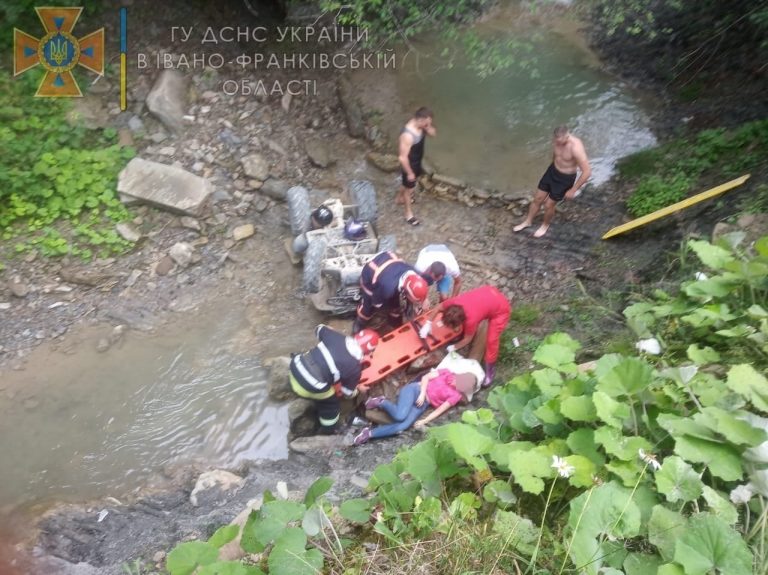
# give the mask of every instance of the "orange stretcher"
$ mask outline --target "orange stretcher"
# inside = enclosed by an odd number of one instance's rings
[[[408,365],[419,357],[445,346],[458,338],[461,334],[461,330],[454,331],[442,323],[442,310],[433,318],[431,333],[423,340],[419,337],[418,333],[429,312],[425,313],[382,336],[373,354],[362,363],[363,368],[360,383],[367,386],[377,383],[395,371]]]

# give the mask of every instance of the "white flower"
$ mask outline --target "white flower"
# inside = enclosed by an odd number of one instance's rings
[[[575,471],[575,467],[569,464],[566,460],[555,455],[552,456],[553,462],[551,467],[556,469],[560,476],[566,478],[570,477],[573,473]]]
[[[708,279],[708,277],[705,273],[698,271],[700,272],[696,272],[694,278],[698,281],[704,281]]]
[[[656,338],[640,339],[635,345],[636,349],[642,352],[645,352],[652,355],[659,355],[661,352],[661,348],[660,344]]]
[[[649,465],[656,471],[660,469],[661,465],[654,454],[645,452],[643,449],[639,449],[638,454],[641,460],[642,460],[648,465]]]
[[[730,500],[735,504],[747,504],[754,494],[751,488],[751,484],[746,484],[738,486],[731,491],[730,496]]]

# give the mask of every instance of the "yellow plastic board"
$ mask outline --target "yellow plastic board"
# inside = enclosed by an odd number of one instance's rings
[[[691,206],[707,199],[714,197],[741,185],[750,177],[750,173],[700,193],[681,201],[646,215],[611,229],[602,236],[602,239],[607,239],[621,234]]]

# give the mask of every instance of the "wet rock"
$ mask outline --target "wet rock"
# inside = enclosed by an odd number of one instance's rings
[[[157,275],[161,276],[165,276],[171,271],[174,266],[174,260],[168,255],[167,255],[157,262],[154,270]]]
[[[13,295],[18,298],[25,298],[29,294],[30,290],[29,285],[17,277],[8,282],[8,288]]]
[[[141,233],[134,229],[130,224],[123,222],[116,224],[116,230],[119,235],[125,240],[130,242],[135,243],[141,239]]]
[[[233,231],[233,239],[236,241],[240,241],[244,239],[248,238],[254,235],[255,231],[253,224],[247,224],[236,227]]]
[[[267,160],[261,154],[251,154],[241,159],[241,163],[245,174],[251,178],[262,181],[266,180],[269,176],[270,166]]]
[[[310,139],[305,142],[305,150],[312,164],[321,168],[326,168],[335,162],[335,161],[330,155],[325,143],[317,139]]]
[[[295,398],[289,403],[287,412],[291,433],[295,435],[309,435],[315,432],[315,412],[314,403],[312,400],[301,398]]]
[[[106,352],[110,347],[111,345],[109,339],[105,338],[100,338],[97,343],[97,344],[96,348],[97,352],[102,353]]]
[[[109,340],[112,345],[119,343],[122,339],[128,328],[124,325],[116,325],[113,329],[110,335]]]
[[[368,152],[366,156],[367,161],[380,170],[387,173],[400,171],[400,164],[398,158],[393,154],[386,154],[375,152]]]
[[[173,245],[169,251],[170,258],[177,264],[182,267],[186,267],[193,263],[193,258],[195,251],[194,247],[187,242],[178,242]]]
[[[243,484],[243,478],[227,471],[221,470],[212,470],[204,473],[198,477],[196,484],[189,497],[190,503],[194,506],[199,506],[201,497],[204,493],[207,500],[220,499],[222,494],[232,490],[237,491]],[[210,491],[215,488],[215,492]]]
[[[118,189],[124,202],[131,199],[145,202],[186,215],[198,216],[203,209],[212,191],[211,185],[207,180],[176,166],[171,166],[134,157],[120,173],[118,181]]]
[[[297,397],[291,388],[289,378],[289,373],[290,357],[283,356],[268,359],[263,363],[269,370],[269,374],[267,384],[269,398],[275,401],[287,401]]]
[[[467,186],[462,180],[445,175],[436,173],[432,175],[432,179],[437,182],[456,188],[463,188]]]
[[[290,185],[287,181],[271,178],[264,182],[259,191],[262,194],[268,197],[281,202],[285,202],[286,193]]]
[[[299,453],[312,454],[316,454],[326,452],[330,452],[345,446],[344,438],[340,435],[315,435],[317,436],[299,437],[290,442],[289,447],[292,451]]]
[[[356,98],[356,92],[353,88],[350,82],[346,77],[342,77],[337,84],[338,93],[341,104],[344,111],[348,133],[354,138],[363,138],[365,135],[365,125],[361,108]]]
[[[11,309],[11,303],[7,302],[0,302],[0,311],[5,311]]]
[[[187,80],[183,75],[173,70],[168,69],[161,72],[146,99],[146,103],[150,111],[166,126],[177,133],[182,130],[187,102]]]

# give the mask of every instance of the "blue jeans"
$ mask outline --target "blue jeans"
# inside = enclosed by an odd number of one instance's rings
[[[384,400],[380,406],[395,422],[387,425],[378,426],[371,431],[371,438],[379,438],[388,437],[396,434],[411,427],[413,424],[428,407],[428,400],[425,399],[424,404],[420,407],[416,405],[416,401],[420,393],[420,381],[418,380],[410,383],[403,387],[399,392],[396,404],[388,400]]]

